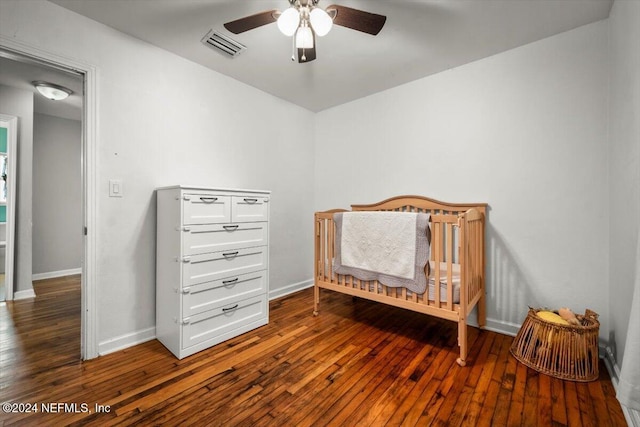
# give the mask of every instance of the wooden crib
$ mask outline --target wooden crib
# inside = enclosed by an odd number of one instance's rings
[[[398,196],[371,205],[351,205],[352,211],[385,211],[422,212],[430,214],[431,247],[430,261],[425,268],[428,278],[427,290],[422,294],[413,293],[405,288],[388,287],[376,281],[364,281],[349,275],[335,274],[333,269],[336,229],[333,218],[334,213],[347,211],[338,209],[315,213],[315,262],[314,315],[318,315],[321,288],[330,290],[458,322],[458,344],[460,348],[460,356],[457,360],[458,365],[465,366],[468,351],[467,342],[467,317],[477,304],[477,324],[483,328],[486,322],[485,301],[485,261],[484,224],[487,205],[482,203],[464,204],[446,203],[420,196]]]

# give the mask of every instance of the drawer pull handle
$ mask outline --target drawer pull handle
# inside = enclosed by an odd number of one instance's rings
[[[226,308],[222,308],[222,311],[225,312],[233,310],[237,308],[238,308],[238,304],[235,304],[234,306]]]
[[[182,320],[181,323],[183,325],[188,325],[190,322],[190,318],[186,318]]]
[[[184,294],[189,294],[190,292],[190,288],[185,288],[183,289],[182,289],[181,293]]]
[[[223,228],[227,231],[234,231],[238,229],[239,225],[224,225]]]
[[[238,255],[239,253],[239,251],[234,251],[236,252],[223,253],[223,256],[226,257],[234,257]]]
[[[200,200],[204,203],[214,203],[219,198],[215,197],[200,197]]]
[[[184,258],[183,256],[182,262],[185,263],[190,263],[191,261],[191,257],[187,256],[185,256]]]
[[[223,281],[222,282],[223,285],[227,285],[236,283],[237,281],[238,283],[239,278],[234,278],[234,279]]]
[[[244,201],[247,203],[255,203],[259,200],[255,198],[244,198]]]

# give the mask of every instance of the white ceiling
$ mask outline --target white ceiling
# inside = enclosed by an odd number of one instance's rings
[[[608,17],[613,0],[322,0],[318,5],[325,8],[333,3],[387,16],[387,22],[379,35],[374,36],[335,26],[327,36],[317,39],[317,60],[303,64],[291,61],[291,39],[281,34],[274,23],[237,35],[224,30],[223,23],[270,9],[284,10],[289,5],[286,0],[49,0],[55,3],[269,93],[316,112],[556,34]],[[200,41],[210,29],[218,30],[247,46],[248,50],[232,60],[204,46]]]

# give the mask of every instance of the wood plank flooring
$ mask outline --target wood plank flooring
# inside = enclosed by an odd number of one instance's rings
[[[0,390],[4,391],[6,387],[12,384],[17,374],[37,374],[53,367],[80,361],[80,276],[65,277],[34,282],[34,289],[38,298],[21,300],[0,304]]]
[[[323,290],[319,317],[312,317],[312,289],[270,302],[270,324],[182,360],[177,360],[156,340],[86,362],[78,361],[80,293],[78,277],[54,283],[36,283],[37,299],[0,304],[0,402],[36,404],[39,413],[0,413],[0,425],[93,425],[98,426],[123,425],[322,426],[459,426],[622,426],[626,424],[605,367],[601,364],[599,380],[585,384],[563,381],[540,374],[518,363],[509,353],[512,337],[471,328],[469,364],[464,368],[457,366],[456,324]]]

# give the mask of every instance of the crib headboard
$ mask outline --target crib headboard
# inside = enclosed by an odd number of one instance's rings
[[[370,211],[391,210],[411,212],[426,212],[434,214],[452,214],[456,215],[467,211],[474,208],[484,215],[486,215],[486,203],[470,203],[460,204],[443,202],[422,196],[407,195],[390,198],[374,204],[357,204],[351,205],[352,211]]]

